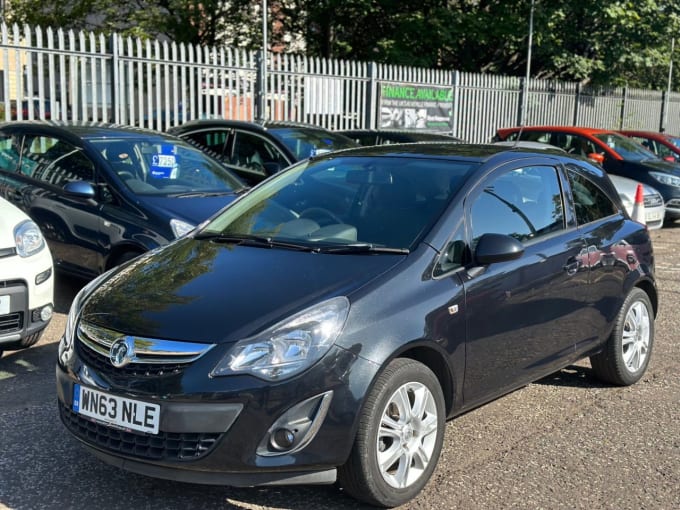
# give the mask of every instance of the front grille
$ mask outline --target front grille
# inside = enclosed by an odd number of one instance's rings
[[[655,194],[653,195],[645,195],[644,198],[644,203],[645,207],[655,207],[663,205],[663,199],[661,195]]]
[[[155,377],[165,375],[179,374],[186,365],[182,364],[144,364],[140,363],[130,364],[120,368],[116,368],[110,363],[109,359],[96,352],[81,342],[76,342],[76,351],[80,359],[91,368],[100,373],[115,376],[121,376]]]
[[[15,312],[9,314],[0,316],[0,332],[5,333],[9,333],[22,330],[23,326],[23,312]]]
[[[78,414],[64,404],[60,402],[60,413],[63,423],[73,434],[87,443],[106,451],[147,460],[160,461],[187,461],[196,460],[208,454],[221,437],[222,433],[176,433],[160,432],[155,435],[121,430],[101,424]]]
[[[115,376],[128,375],[152,377],[179,373],[184,368],[213,348],[215,344],[208,344],[143,337],[131,336],[81,320],[77,327],[76,340],[76,350],[81,359],[97,371]],[[127,362],[120,367],[114,367],[110,360],[111,347],[118,342],[125,342]]]

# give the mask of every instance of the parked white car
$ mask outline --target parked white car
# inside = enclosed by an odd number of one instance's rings
[[[4,199],[0,198],[0,356],[4,350],[15,350],[29,347],[37,342],[53,315],[54,287],[54,275],[52,255],[38,226],[26,214]]]
[[[663,224],[665,216],[665,207],[662,195],[655,189],[649,185],[643,184],[644,193],[645,221],[647,228],[651,230],[661,228]],[[609,174],[609,177],[616,189],[629,215],[633,214],[634,203],[638,184],[641,184],[638,181],[621,176]]]

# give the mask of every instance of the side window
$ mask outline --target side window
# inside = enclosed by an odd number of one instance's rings
[[[272,173],[268,168],[283,169],[287,164],[281,153],[275,146],[265,139],[255,134],[236,131],[233,152],[229,163],[241,168],[248,169],[250,172],[266,176]]]
[[[55,186],[61,187],[69,182],[81,180],[92,182],[94,178],[94,165],[78,148],[65,141],[53,138],[41,136],[36,136],[29,141],[27,136],[24,159],[35,164],[31,174],[32,177]]]
[[[555,168],[547,166],[536,166],[516,169],[494,177],[484,185],[483,190],[473,203],[471,210],[471,220],[473,244],[485,233],[496,233],[509,235],[523,242],[528,242],[564,228],[564,208],[558,175]]]
[[[191,143],[201,148],[206,149],[220,157],[223,156],[227,147],[227,143],[229,136],[229,130],[223,130],[207,131],[201,131],[181,136]]]
[[[551,135],[550,133],[535,131],[525,131],[521,133],[521,140],[531,141],[551,144]],[[516,137],[513,139],[517,139]]]
[[[605,193],[593,182],[581,174],[569,169],[568,176],[573,195],[577,222],[580,225],[589,223],[612,215],[617,212],[617,208]]]
[[[581,136],[573,135],[568,135],[568,146],[564,148],[566,149],[568,153],[584,157],[586,157],[590,154],[597,152],[602,152],[597,150],[594,144],[589,140]]]
[[[11,172],[15,172],[18,166],[20,159],[22,137],[4,134],[0,134],[0,170]]]

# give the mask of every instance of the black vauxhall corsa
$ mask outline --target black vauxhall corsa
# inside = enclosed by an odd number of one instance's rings
[[[21,209],[37,223],[46,238],[57,268],[84,278],[91,278],[120,263],[180,237],[233,200],[245,187],[240,179],[228,171],[222,164],[178,138],[148,130],[102,124],[54,123],[38,121],[0,123],[0,195]]]
[[[354,497],[375,505],[397,506],[416,496],[431,476],[441,451],[446,420],[589,356],[594,375],[612,384],[628,385],[640,380],[650,360],[658,302],[652,245],[647,229],[629,218],[611,183],[600,169],[565,155],[502,147],[447,144],[412,144],[353,149],[312,158],[279,173],[236,200],[209,223],[168,246],[142,256],[101,276],[81,291],[74,300],[59,347],[56,374],[60,416],[67,429],[100,459],[133,472],[187,482],[241,486],[289,483],[339,483]]]

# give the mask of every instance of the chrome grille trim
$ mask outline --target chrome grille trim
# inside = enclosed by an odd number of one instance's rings
[[[116,340],[127,337],[132,339],[134,343],[134,356],[131,360],[130,364],[184,364],[193,362],[202,356],[215,346],[215,344],[208,344],[167,340],[126,335],[120,332],[100,327],[84,321],[80,321],[77,327],[77,339],[98,354],[108,359],[111,346]]]

